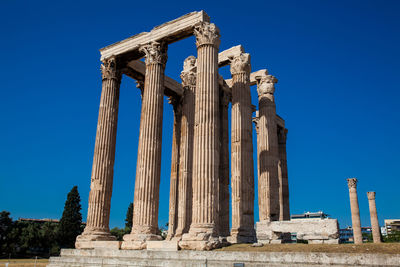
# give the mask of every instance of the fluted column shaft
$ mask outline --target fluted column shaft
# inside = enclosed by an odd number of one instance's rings
[[[181,128],[181,106],[180,99],[176,97],[177,98],[170,98],[170,102],[173,106],[174,113],[173,134],[172,146],[171,165],[170,189],[169,212],[169,217],[168,232],[167,239],[171,239],[175,235],[175,231],[177,226],[178,208],[178,191],[179,169],[180,146]]]
[[[203,23],[196,27],[194,33],[196,37],[197,53],[197,75],[195,99],[194,151],[193,160],[193,199],[192,222],[189,233],[193,236],[197,236],[200,232],[203,239],[216,235],[218,231],[217,227],[218,217],[217,213],[218,205],[218,191],[220,147],[219,113],[218,64],[219,32],[215,24]]]
[[[254,226],[254,178],[253,155],[252,132],[252,111],[250,85],[250,54],[241,54],[231,59],[232,87],[232,113],[231,144],[232,192],[232,225],[231,236],[236,237],[238,242],[252,242],[255,237]]]
[[[194,118],[194,114],[196,79],[196,57],[191,56],[184,60],[184,68],[181,74],[182,84],[184,89],[184,93],[182,103],[181,135],[180,143],[179,178],[178,212],[177,227],[175,236],[179,238],[185,233],[189,231],[192,215],[192,177],[193,153]]]
[[[357,192],[357,179],[355,178],[349,178],[351,179],[347,179],[348,183],[349,191],[350,203],[351,211],[352,223],[353,233],[354,243],[357,244],[362,244],[362,236],[361,227],[360,216],[358,199]]]
[[[229,176],[229,131],[228,112],[230,97],[226,92],[221,90],[220,101],[220,136],[221,142],[220,153],[219,182],[219,236],[230,236],[230,230],[229,219],[230,215],[229,211],[230,209]]]
[[[162,133],[163,107],[164,85],[164,71],[166,60],[166,47],[161,44],[155,43],[142,46],[140,49],[146,55],[146,69],[144,89],[142,103],[139,141],[135,185],[134,202],[135,208],[134,208],[132,232],[130,237],[124,238],[126,240],[141,240],[152,239],[157,234],[158,224],[159,189],[160,181],[161,157]]]
[[[374,192],[367,192],[368,201],[369,203],[370,217],[372,230],[372,234],[374,243],[381,243],[381,237],[379,223],[378,218],[376,205],[375,198],[376,193]]]
[[[274,98],[274,85],[277,81],[275,77],[271,75],[265,75],[260,77],[256,77],[257,81],[257,87],[259,102],[259,110],[257,128],[258,126],[257,146],[258,144],[258,171],[259,175],[258,180],[259,211],[260,221],[265,220],[274,221],[279,219],[279,192],[278,169],[279,154],[278,145],[277,127],[276,122],[276,110]]]
[[[278,164],[279,170],[279,201],[280,205],[279,220],[290,220],[289,194],[288,174],[287,165],[286,141],[287,135],[287,129],[281,128],[278,131],[279,155],[279,166]]]
[[[111,236],[109,232],[109,227],[110,209],[113,181],[113,169],[114,165],[118,115],[119,93],[119,89],[121,78],[121,73],[117,70],[116,59],[112,58],[105,61],[101,67],[102,71],[102,89],[99,112],[94,153],[91,180],[91,189],[89,194],[87,223],[84,231],[82,235],[77,237],[77,241],[85,239],[94,240],[115,240],[115,237]]]

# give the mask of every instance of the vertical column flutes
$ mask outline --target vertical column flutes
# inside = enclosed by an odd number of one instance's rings
[[[121,79],[121,74],[117,67],[117,61],[114,57],[104,61],[101,66],[102,76],[102,89],[97,128],[91,179],[91,189],[89,194],[87,223],[84,231],[77,239],[76,247],[79,248],[79,241],[93,241],[116,240],[114,236],[110,235],[109,228],[110,209],[113,181],[113,170],[114,166],[117,126],[118,116],[119,90]]]
[[[159,188],[160,182],[161,158],[162,130],[164,91],[164,71],[167,58],[167,46],[156,42],[141,46],[139,50],[145,54],[146,69],[141,115],[137,165],[135,182],[133,223],[131,235],[124,235],[124,241],[141,241],[162,239],[158,234],[157,236],[158,222]]]
[[[257,123],[258,132],[257,139],[258,169],[258,175],[259,216],[261,221],[265,220],[274,221],[279,219],[279,192],[278,169],[279,154],[278,145],[278,138],[276,120],[276,110],[274,96],[275,88],[274,84],[278,81],[274,76],[265,74],[261,76],[256,76],[257,84],[257,88],[259,103],[259,107]]]
[[[182,102],[181,136],[180,143],[179,175],[178,182],[179,186],[178,189],[178,204],[177,227],[175,235],[176,238],[180,239],[183,234],[188,232],[191,223],[192,195],[192,175],[193,153],[194,115],[194,108],[195,98],[194,96],[196,84],[196,59],[194,56],[190,56],[185,59],[183,70],[181,74],[182,83],[184,91]]]
[[[175,231],[177,226],[178,204],[178,193],[179,167],[180,149],[181,127],[181,117],[182,113],[181,102],[181,98],[177,96],[171,97],[169,99],[169,103],[172,104],[174,113],[173,132],[171,163],[170,191],[169,210],[169,220],[168,229],[167,240],[169,240],[175,235]]]
[[[284,128],[279,128],[278,131],[279,155],[279,169],[280,167],[279,176],[279,199],[280,205],[279,220],[290,220],[289,192],[288,176],[287,163],[287,157],[286,146],[287,134],[288,130]]]
[[[230,230],[229,219],[230,215],[229,211],[230,207],[229,178],[229,132],[228,111],[230,99],[230,95],[222,89],[220,91],[220,137],[221,141],[220,154],[219,181],[219,235],[225,237],[230,235]]]
[[[357,192],[357,182],[358,182],[356,178],[351,178],[347,179],[348,184],[350,201],[351,213],[352,223],[353,233],[354,243],[357,244],[362,244],[362,236],[361,227],[360,216],[358,199]]]
[[[381,237],[379,223],[378,218],[376,205],[375,198],[376,193],[374,192],[367,192],[368,201],[369,203],[370,217],[372,230],[373,242],[376,243],[381,243]]]
[[[255,242],[254,219],[254,178],[253,155],[252,132],[252,110],[250,86],[250,73],[251,69],[250,60],[250,55],[246,53],[241,54],[230,58],[231,63],[232,85],[232,114],[231,137],[231,153],[232,193],[232,225],[230,242]]]
[[[188,239],[201,240],[206,241],[216,236],[218,231],[217,227],[218,215],[217,216],[218,202],[219,152],[220,147],[219,130],[219,98],[218,75],[218,62],[219,30],[214,24],[203,22],[196,25],[194,31],[196,42],[198,55],[197,60],[197,73],[195,99],[194,151],[193,160],[193,198],[192,221],[189,232]]]

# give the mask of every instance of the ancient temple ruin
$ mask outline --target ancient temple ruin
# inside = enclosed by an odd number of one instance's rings
[[[145,249],[162,239],[157,233],[161,160],[163,105],[164,95],[168,96],[174,111],[169,213],[169,226],[167,240],[183,249],[209,250],[227,243],[248,243],[257,241],[254,217],[254,207],[255,187],[253,161],[257,160],[259,220],[265,222],[289,220],[289,196],[286,154],[286,141],[287,131],[284,120],[276,114],[274,95],[277,79],[265,70],[251,70],[251,57],[241,45],[219,52],[220,31],[204,11],[191,13],[156,27],[149,32],[144,32],[101,49],[102,89],[93,162],[86,229],[76,240],[76,249],[103,247],[121,249]],[[110,234],[109,225],[118,114],[119,90],[122,74],[135,79],[142,96],[138,153],[134,193],[134,207],[132,232],[124,236],[122,244]],[[196,39],[197,57],[190,56],[184,61],[180,82],[164,75],[167,58],[168,45],[193,35]],[[257,85],[259,111],[252,106],[250,86]],[[230,64],[231,79],[224,80],[219,73],[219,68]],[[257,159],[253,158],[253,147],[252,132],[254,128],[257,133]],[[231,103],[231,126],[228,121],[229,103]],[[232,204],[232,227],[230,227],[230,200]],[[139,60],[144,57],[145,63]]]

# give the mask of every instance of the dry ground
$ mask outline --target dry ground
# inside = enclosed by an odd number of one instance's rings
[[[262,247],[252,247],[251,244],[237,244],[222,248],[217,250],[222,251],[243,251],[266,252],[316,252],[339,253],[369,253],[392,254],[400,254],[400,243],[387,243],[377,244],[369,243],[365,243],[360,245],[348,244],[340,244],[336,245],[330,244],[277,244],[265,245]]]
[[[8,267],[35,267],[35,259],[10,259],[10,261],[7,259],[3,259],[1,260],[0,261],[0,267],[6,266],[5,265],[8,261],[9,263]],[[36,267],[45,267],[48,263],[48,259],[38,259],[36,263]]]

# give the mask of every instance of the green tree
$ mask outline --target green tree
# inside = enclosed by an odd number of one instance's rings
[[[130,203],[128,207],[127,214],[126,212],[125,227],[125,231],[129,233],[130,232],[132,228],[133,212],[133,203]]]
[[[61,247],[70,248],[74,247],[76,237],[82,232],[81,228],[82,220],[80,198],[77,186],[74,186],[68,194],[63,213],[59,225],[58,237],[59,243]]]
[[[12,248],[10,246],[11,241],[10,238],[10,233],[12,232],[13,224],[12,218],[10,216],[10,212],[6,211],[2,211],[0,214],[0,254],[3,254],[10,253]]]
[[[123,236],[126,234],[127,234],[125,229],[117,228],[119,227],[113,227],[115,228],[111,229],[110,233],[116,237],[118,241],[122,241],[123,240]]]

